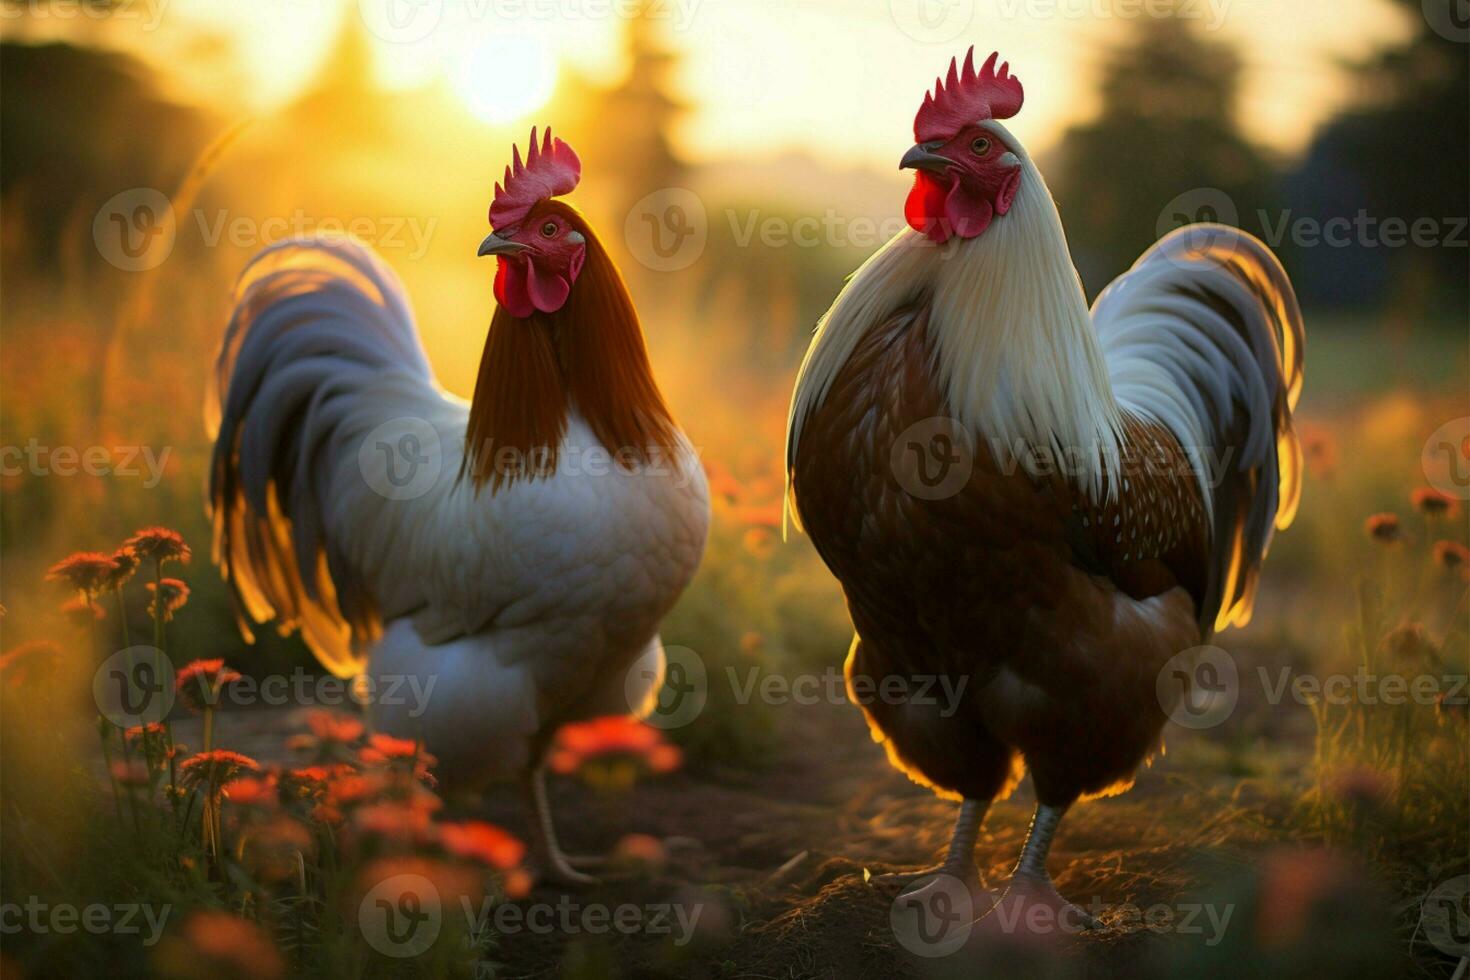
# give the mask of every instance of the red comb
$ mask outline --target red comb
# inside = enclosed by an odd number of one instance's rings
[[[523,166],[518,148],[513,145],[513,162],[506,168],[503,184],[497,183],[488,215],[492,228],[501,229],[519,224],[539,201],[571,192],[580,181],[581,162],[574,150],[559,138],[553,139],[549,126],[545,131],[544,140],[538,145],[537,130],[534,126],[530,134],[529,149]]]
[[[1019,79],[1009,75],[1008,63],[1003,63],[997,73],[995,69],[998,53],[992,53],[978,73],[973,68],[973,45],[967,53],[962,71],[953,57],[945,81],[936,80],[935,92],[926,94],[925,99],[915,118],[914,131],[917,143],[951,137],[963,127],[985,119],[1005,119],[1014,116],[1021,107],[1024,93]]]

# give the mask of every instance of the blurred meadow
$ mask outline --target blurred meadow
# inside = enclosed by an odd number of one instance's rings
[[[852,270],[900,227],[906,178],[896,170],[923,87],[964,47],[999,48],[1028,87],[1016,125],[1052,186],[1090,299],[1162,233],[1190,220],[1226,220],[1267,240],[1292,276],[1307,321],[1306,382],[1297,415],[1309,472],[1297,522],[1275,539],[1251,625],[1216,637],[1238,670],[1234,708],[1216,726],[1166,729],[1167,749],[1127,795],[1080,806],[1057,843],[1058,885],[1119,908],[1204,894],[1243,910],[1217,947],[1112,919],[1082,951],[999,945],[975,953],[998,976],[1465,976],[1470,905],[1435,911],[1424,899],[1470,874],[1470,752],[1466,586],[1470,538],[1470,180],[1470,33],[1457,0],[1312,0],[1162,4],[958,2],[967,24],[948,34],[898,0],[687,0],[683,4],[405,5],[437,13],[428,28],[369,0],[273,0],[263,3],[0,2],[0,548],[0,667],[0,903],[149,902],[171,908],[165,942],[145,948],[134,936],[3,929],[0,976],[402,975],[527,976],[949,976],[955,962],[912,955],[889,929],[890,892],[866,886],[863,871],[925,863],[942,847],[952,809],[890,771],[852,706],[740,696],[745,678],[839,672],[852,635],[837,586],[799,532],[782,539],[783,439],[791,383],[814,324]],[[284,874],[240,849],[227,872],[205,821],[182,841],[158,774],[108,784],[89,687],[95,666],[119,646],[121,612],[139,639],[154,627],[145,567],[97,619],[46,571],[70,552],[113,550],[139,528],[166,524],[190,544],[186,602],[161,629],[174,665],[217,657],[247,677],[320,672],[301,641],[265,629],[247,646],[210,555],[203,495],[209,449],[200,410],[236,275],[254,252],[285,235],[347,231],[370,242],[405,281],[426,347],[444,387],[468,398],[493,305],[490,265],[475,257],[495,179],[532,124],[550,125],[582,155],[584,180],[571,199],[589,215],[630,284],[663,391],[706,465],[715,515],[704,565],[662,632],[708,671],[708,704],[693,723],[605,749],[605,766],[568,753],[555,795],[590,814],[566,835],[587,850],[619,843],[636,870],[598,900],[671,895],[714,908],[687,946],[640,935],[478,935],[469,952],[442,942],[420,963],[374,953],[336,911],[326,837],[255,834],[226,802],[224,829],[294,854]],[[275,762],[306,723],[294,712],[249,708],[213,720],[213,744]],[[1427,698],[1294,696],[1277,678],[1380,677],[1433,678]],[[980,848],[1001,876],[1029,819],[1027,789],[994,810]],[[353,765],[385,767],[398,791],[416,794],[415,764],[346,732]],[[494,799],[445,810],[521,832],[513,805]],[[487,862],[503,896],[525,897],[513,847]],[[165,757],[103,727],[111,762]],[[200,719],[178,709],[180,739],[199,749]],[[218,822],[223,775],[197,790]],[[485,853],[446,845],[426,862]]]

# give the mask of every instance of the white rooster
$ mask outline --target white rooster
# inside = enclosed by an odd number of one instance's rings
[[[580,160],[565,142],[533,131],[524,165],[517,148],[489,211],[492,230],[478,251],[497,258],[496,301],[471,404],[442,391],[427,363],[401,282],[381,260],[357,241],[321,239],[284,241],[259,253],[240,277],[206,405],[207,426],[215,442],[209,486],[215,557],[248,618],[298,629],[321,662],[339,677],[366,673],[378,690],[429,692],[425,700],[383,697],[368,709],[377,729],[420,740],[440,761],[440,777],[460,786],[519,779],[533,814],[532,849],[545,876],[565,883],[588,880],[558,848],[541,776],[544,752],[559,725],[589,717],[645,711],[662,683],[664,659],[658,627],[700,564],[709,517],[706,481],[692,446],[673,421],[654,380],[636,310],[615,265],[580,212],[561,200],[580,180]]]

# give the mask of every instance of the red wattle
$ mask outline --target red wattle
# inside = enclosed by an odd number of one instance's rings
[[[915,182],[905,202],[905,218],[910,227],[938,243],[944,242],[949,236],[944,227],[944,190],[934,178],[921,170],[915,174]]]

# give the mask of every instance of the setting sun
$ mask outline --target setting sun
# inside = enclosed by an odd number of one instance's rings
[[[487,123],[507,123],[528,115],[546,103],[552,94],[557,78],[557,63],[554,55],[540,39],[527,36],[516,37],[498,36],[485,39],[467,51],[454,74],[454,92],[473,115]]]

